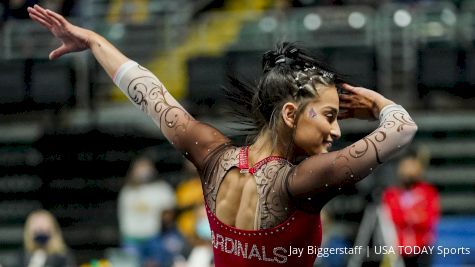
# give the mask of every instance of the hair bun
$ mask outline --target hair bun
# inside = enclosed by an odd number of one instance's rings
[[[277,52],[279,51],[276,51],[270,50],[264,53],[263,58],[262,66],[264,71],[268,71],[269,69],[274,67],[278,65],[287,63],[289,64],[293,62],[297,59],[299,50],[297,48],[293,48],[288,50]]]
[[[263,55],[262,62],[262,68],[264,73],[268,72],[273,68],[278,66],[283,67],[285,66],[295,70],[302,70],[313,66],[314,60],[312,57],[308,56],[306,52],[297,47],[292,43],[285,42],[278,45],[274,50],[270,50],[266,51]]]
[[[264,71],[268,71],[271,68],[275,66],[276,57],[279,55],[274,51],[270,50],[268,51],[267,51],[263,54],[262,63],[262,67]]]
[[[277,65],[281,63],[285,63],[286,62],[286,58],[285,55],[279,54],[281,55],[276,56],[275,59],[275,65]]]

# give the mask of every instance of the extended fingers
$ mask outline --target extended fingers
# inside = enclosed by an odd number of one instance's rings
[[[41,15],[43,19],[47,22],[52,25],[55,25],[61,27],[62,25],[63,24],[50,13],[54,13],[54,12],[47,10],[38,5],[34,5],[34,10],[36,10],[37,11],[39,15]]]
[[[41,16],[34,12],[30,12],[29,14],[30,18],[39,23],[48,29],[52,27],[52,25],[48,22]]]
[[[49,19],[48,16],[49,18],[48,14],[47,14],[45,9],[38,5],[34,5],[33,10],[34,11],[38,14],[45,18],[45,19]]]
[[[49,24],[48,20],[47,16],[46,16],[39,10],[35,8],[29,7],[27,9],[30,15],[33,15],[37,17],[43,19],[41,20],[48,22]]]
[[[42,20],[34,20],[39,22],[43,25],[49,25],[46,27],[50,28],[55,25],[59,25],[46,13],[46,10],[42,8],[38,5],[35,5],[33,8],[29,7],[28,9],[30,16],[31,17],[36,19],[37,18]]]
[[[61,15],[48,9],[47,11],[46,9],[47,14],[51,16],[60,23],[61,26],[65,26],[68,23],[66,19]]]
[[[352,107],[356,104],[360,103],[362,98],[357,95],[353,94],[340,94],[339,97],[339,102],[341,107]]]
[[[350,102],[340,102],[339,107],[341,109],[352,109],[354,108],[354,104]]]
[[[356,87],[350,85],[346,83],[343,83],[342,86],[344,89],[349,91],[352,92]]]
[[[354,95],[346,94],[339,94],[338,97],[339,95],[339,100],[342,101],[353,101],[354,99]]]
[[[342,83],[342,87],[347,91],[354,94],[359,94],[364,91],[368,89],[366,89],[362,87],[358,87],[352,86],[348,84],[344,83],[343,85]]]

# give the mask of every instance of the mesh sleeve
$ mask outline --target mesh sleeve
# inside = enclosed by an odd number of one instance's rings
[[[128,61],[119,67],[114,77],[114,82],[124,93],[129,99],[133,103],[152,118],[166,138],[189,159],[193,162],[198,169],[202,168],[204,163],[202,161],[210,151],[229,140],[216,129],[206,124],[200,122],[194,119],[167,90],[157,77],[147,69],[133,61]]]
[[[295,167],[288,177],[288,190],[292,197],[301,198],[314,196],[316,194],[335,192],[342,187],[354,184],[362,179],[372,172],[376,167],[388,160],[391,156],[410,143],[417,130],[417,126],[404,108],[398,105],[387,105],[380,113],[380,123],[378,128],[368,135],[349,146],[341,150],[323,154],[316,155],[308,158]]]

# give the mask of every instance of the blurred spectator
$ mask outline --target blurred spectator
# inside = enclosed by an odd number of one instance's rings
[[[412,156],[401,159],[398,172],[400,186],[396,187],[390,187],[383,192],[383,203],[389,212],[397,233],[398,245],[403,246],[429,246],[434,244],[436,225],[438,221],[440,211],[439,204],[439,196],[435,187],[423,181],[424,173],[424,167],[419,158]],[[406,267],[419,266],[430,266],[430,254],[402,254]]]
[[[141,263],[141,265],[164,266],[162,261],[166,260],[157,252],[162,251],[160,240],[160,233],[162,229],[162,215],[164,211],[174,209],[175,205],[175,195],[171,186],[165,181],[161,179],[157,179],[157,171],[152,161],[147,158],[143,157],[134,161],[126,178],[126,183],[119,193],[118,208],[119,225],[123,249],[128,253],[137,257]]]
[[[213,250],[211,244],[211,230],[208,221],[206,213],[205,205],[201,204],[195,208],[194,212],[196,217],[195,226],[195,234],[196,236],[193,249],[190,254],[187,263],[186,267],[213,267]]]
[[[45,210],[38,210],[31,213],[26,220],[24,231],[24,250],[19,254],[18,267],[40,267],[44,266],[53,267],[63,267],[76,266],[75,260],[64,242],[59,225],[53,215],[49,212]]]
[[[176,210],[165,210],[162,215],[162,231],[160,239],[162,251],[160,253],[164,259],[163,262],[165,262],[164,266],[176,266],[181,263],[185,263],[185,255],[188,248],[187,243],[184,237],[178,230],[176,226]]]
[[[193,247],[187,260],[186,267],[207,267],[212,266],[213,253],[211,245],[211,230],[207,219],[200,179],[195,167],[190,161],[185,161],[183,168],[183,171],[187,177],[177,188],[177,200],[178,206],[182,212],[178,218],[178,223],[180,230],[184,235],[188,241]]]
[[[109,4],[109,8],[107,17],[107,21],[110,23],[124,22],[140,24],[145,22],[149,19],[150,5],[149,0],[134,0],[130,1],[118,0],[111,0]]]
[[[350,241],[347,237],[344,229],[340,227],[334,222],[334,218],[331,213],[326,209],[321,210],[322,232],[322,243],[321,247],[330,249],[349,248],[352,246]],[[317,257],[314,267],[334,267],[345,266],[348,259],[348,255],[343,253],[332,253],[325,257]]]
[[[178,227],[181,233],[185,236],[189,243],[194,243],[196,237],[195,233],[196,215],[195,208],[203,205],[204,202],[200,178],[193,164],[189,161],[185,161],[183,167],[183,171],[185,178],[177,187],[176,193],[177,199],[177,205],[181,212],[180,213],[177,219]]]

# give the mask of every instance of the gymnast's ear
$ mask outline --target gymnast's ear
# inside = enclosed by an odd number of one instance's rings
[[[296,120],[298,108],[296,104],[291,102],[288,102],[283,105],[281,112],[282,117],[284,122],[287,127],[292,128],[294,128],[296,125]]]

